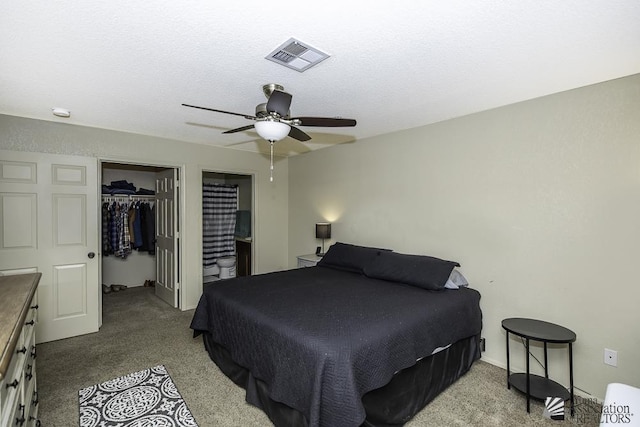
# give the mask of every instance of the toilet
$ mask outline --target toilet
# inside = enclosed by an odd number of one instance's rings
[[[217,260],[217,264],[220,270],[219,275],[219,279],[224,279],[236,277],[236,257],[233,256],[229,257],[220,258]]]

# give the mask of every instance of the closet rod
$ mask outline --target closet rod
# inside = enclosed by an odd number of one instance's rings
[[[102,201],[151,201],[155,200],[156,195],[146,195],[130,194],[110,195],[106,195],[102,194]]]

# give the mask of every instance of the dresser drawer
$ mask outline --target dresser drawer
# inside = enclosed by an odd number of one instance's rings
[[[0,426],[12,426],[16,425],[16,419],[20,419],[24,409],[22,406],[22,399],[24,382],[22,376],[22,371],[17,369],[17,365],[12,362],[8,372],[11,372],[11,376],[7,376],[0,384],[2,388],[0,399]],[[24,357],[19,361],[24,363]],[[18,358],[14,357],[13,360],[17,361]]]
[[[35,361],[34,359],[28,359],[25,372],[25,378],[23,390],[24,391],[23,400],[23,404],[25,407],[25,416],[28,421],[30,418],[37,419],[37,409],[36,407],[37,403],[36,378],[35,374],[36,370]]]
[[[26,422],[26,418],[25,407],[19,399],[15,401],[15,402],[11,411],[8,411],[8,416],[6,420],[2,419],[3,426],[12,427],[24,426]]]
[[[4,336],[1,344],[5,350],[0,352],[2,359],[2,379],[0,383],[0,427],[9,427],[18,426],[22,427],[39,425],[37,418],[37,398],[35,338],[35,329],[38,317],[37,293],[36,289],[37,281],[27,283],[31,288],[20,288],[21,283],[15,280],[17,276],[8,277],[3,275],[0,279],[4,279],[0,285],[0,291],[9,296],[21,295],[31,299],[16,300],[14,305],[8,305],[0,326],[4,329],[12,331],[10,335]]]
[[[23,371],[25,359],[25,353],[16,353],[12,358],[6,375],[0,383],[0,412],[4,417],[5,411],[9,412],[13,407],[15,402],[21,400],[21,396],[20,393],[23,382]]]
[[[39,307],[38,302],[38,295],[37,290],[29,306],[29,310],[26,317],[25,321],[25,325],[30,325],[34,326],[37,323],[38,319],[38,311]]]
[[[323,258],[315,254],[310,254],[308,255],[303,255],[297,256],[297,268],[311,267],[316,266],[316,264]]]
[[[22,344],[16,348],[26,348],[28,355],[31,351],[31,347],[35,344],[35,331],[37,320],[37,303],[32,303],[28,312],[23,326],[22,333]],[[35,296],[33,300],[36,300]]]
[[[25,403],[30,409],[26,410],[27,418],[27,426],[33,426],[38,425],[38,412],[39,400],[37,388],[37,384],[34,377],[29,389],[25,395]],[[35,367],[34,370],[35,373]]]
[[[316,265],[316,262],[311,261],[302,259],[298,259],[298,267],[302,268],[307,267],[311,267]]]

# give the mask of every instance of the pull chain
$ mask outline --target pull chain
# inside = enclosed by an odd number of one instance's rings
[[[273,148],[274,142],[272,141],[270,141],[270,182],[273,182],[273,172],[274,168],[273,163]]]

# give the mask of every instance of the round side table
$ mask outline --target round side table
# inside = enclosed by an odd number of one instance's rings
[[[527,404],[527,412],[530,412],[530,397],[544,401],[548,397],[559,397],[565,400],[570,400],[571,410],[571,416],[574,415],[573,355],[572,344],[576,339],[576,334],[571,330],[559,325],[535,319],[521,318],[510,318],[502,320],[502,326],[506,333],[507,369],[507,383],[509,390],[511,386],[526,394]],[[563,386],[549,378],[548,371],[547,343],[568,344],[569,356],[569,368],[570,386],[569,391]],[[526,362],[526,373],[510,373],[509,333],[524,338],[527,355]],[[545,377],[530,374],[530,340],[542,342],[544,346],[544,363]]]

